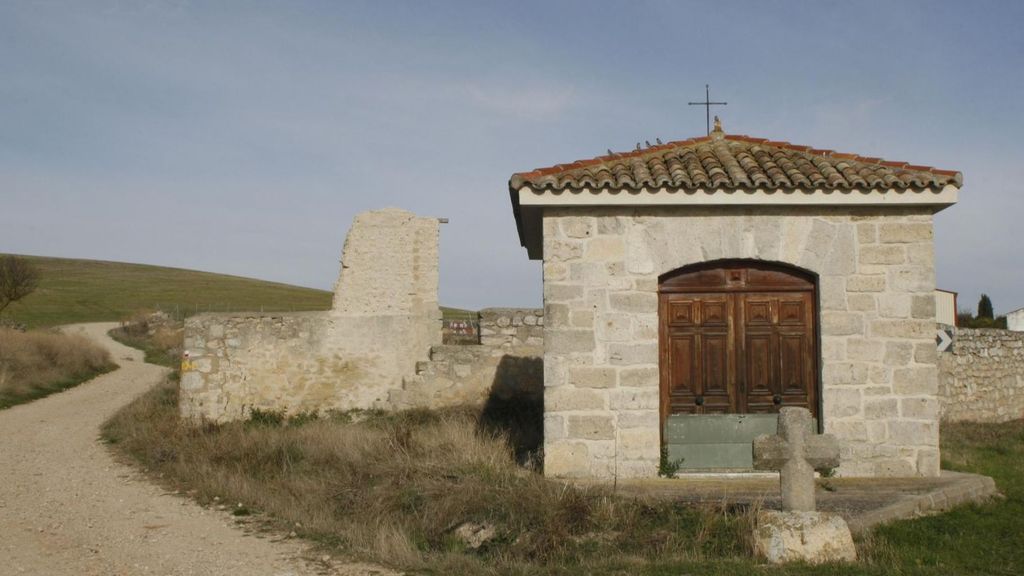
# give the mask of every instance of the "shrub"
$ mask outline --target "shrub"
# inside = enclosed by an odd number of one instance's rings
[[[114,364],[106,350],[80,335],[70,335],[52,331],[36,331],[22,332],[0,328],[0,408],[4,408],[53,393],[67,388],[113,368]]]

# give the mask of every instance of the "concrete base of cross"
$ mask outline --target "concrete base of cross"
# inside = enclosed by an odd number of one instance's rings
[[[772,511],[761,511],[758,515],[754,538],[755,555],[773,564],[797,561],[802,561],[812,564],[842,561],[855,561],[856,551],[850,531],[844,519],[838,515],[820,512]]]

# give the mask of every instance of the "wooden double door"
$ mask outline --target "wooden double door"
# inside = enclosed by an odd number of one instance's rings
[[[818,378],[815,282],[813,278],[799,271],[762,263],[736,262],[687,270],[662,277],[659,286],[661,413],[663,427],[666,417],[677,414],[732,414],[773,413],[783,406],[805,406],[818,418]]]

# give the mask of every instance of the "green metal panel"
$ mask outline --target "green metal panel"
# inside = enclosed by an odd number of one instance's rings
[[[709,415],[672,415],[667,418],[664,437],[670,461],[680,461],[680,470],[728,470],[747,471],[753,469],[752,454],[752,442],[757,435],[777,433],[777,414],[713,414]],[[816,422],[811,425],[816,429]]]

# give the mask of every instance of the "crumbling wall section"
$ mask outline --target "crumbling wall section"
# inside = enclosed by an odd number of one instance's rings
[[[288,413],[363,408],[387,408],[389,391],[401,388],[403,377],[415,374],[416,362],[428,359],[431,346],[441,343],[441,316],[438,304],[438,219],[419,217],[405,210],[388,209],[358,214],[346,240],[332,311],[284,315],[200,315],[186,320],[185,339],[188,356],[183,363],[180,403],[181,415],[191,420],[221,422],[244,418],[254,409],[281,411]]]

